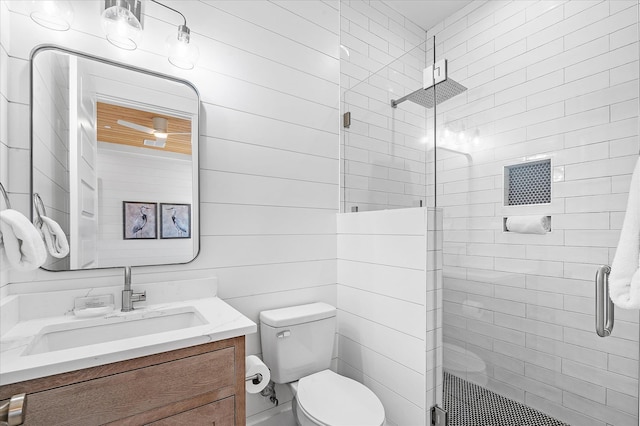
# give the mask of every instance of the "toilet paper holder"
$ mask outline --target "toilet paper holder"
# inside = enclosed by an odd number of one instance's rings
[[[251,376],[245,377],[245,381],[252,381],[253,384],[256,385],[261,383],[263,379],[263,375],[259,373],[257,373]]]

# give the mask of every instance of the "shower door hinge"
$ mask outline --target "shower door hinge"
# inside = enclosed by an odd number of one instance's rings
[[[447,411],[442,408],[434,405],[431,409],[431,426],[448,426],[448,415]]]
[[[423,89],[427,89],[447,79],[447,62],[446,58],[436,62],[432,65],[428,67],[423,70]]]
[[[343,115],[343,127],[345,128],[349,128],[351,123],[351,113],[349,112],[345,112]]]

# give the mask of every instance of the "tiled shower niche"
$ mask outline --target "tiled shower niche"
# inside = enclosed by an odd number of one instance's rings
[[[550,158],[539,161],[535,161],[505,166],[504,171],[504,205],[507,206],[541,204],[547,204],[551,203],[551,193],[552,171]]]

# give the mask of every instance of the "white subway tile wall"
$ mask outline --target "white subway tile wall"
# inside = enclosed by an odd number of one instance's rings
[[[383,402],[389,424],[400,425],[417,425],[430,424],[428,408],[435,403],[442,404],[442,306],[436,302],[442,291],[441,259],[442,235],[438,221],[442,220],[441,212],[435,209],[412,208],[339,214],[337,219],[338,239],[338,278],[339,338],[338,371],[364,383],[374,391]]]
[[[626,1],[549,1],[473,2],[456,15],[427,32],[427,39],[435,35],[437,57],[448,58],[451,75],[470,90],[438,107],[437,123],[441,144],[469,155],[439,154],[437,169],[437,204],[444,212],[444,369],[508,397],[516,399],[568,423],[578,425],[638,425],[638,312],[618,309],[613,336],[602,340],[594,333],[594,276],[597,266],[613,261],[629,189],[629,179],[640,150],[638,126],[639,73],[638,0]],[[533,206],[504,206],[503,166],[550,158],[554,172],[550,203]],[[525,235],[502,232],[502,217],[530,214],[552,215],[552,232],[545,235]],[[484,362],[482,370],[459,359],[474,354]],[[478,140],[453,138],[461,129],[478,135]]]
[[[201,250],[194,263],[133,269],[133,283],[216,276],[219,280],[219,295],[257,323],[261,310],[319,301],[336,304],[336,214],[339,210],[339,57],[340,17],[338,1],[226,1],[164,1],[184,14],[202,56],[193,71],[181,71],[168,64],[163,41],[175,31],[175,14],[150,2],[146,3],[144,38],[138,50],[131,52],[120,50],[106,42],[99,21],[99,2],[71,1],[76,16],[70,31],[62,33],[46,30],[29,19],[29,2],[0,2],[0,177],[17,209],[29,215],[29,99],[30,51],[36,46],[50,43],[189,80],[198,88],[202,101],[200,134]],[[78,288],[104,286],[122,282],[122,272],[117,270],[51,273],[43,270],[20,274],[3,264],[0,268],[0,295]],[[271,409],[268,399],[250,394],[246,403],[249,417]],[[259,334],[247,336],[247,354],[261,354]],[[280,403],[285,403],[292,398],[286,387],[278,387]]]
[[[342,183],[341,200],[344,211],[351,211],[356,205],[359,211],[418,206],[425,201],[426,184],[425,175],[426,141],[424,137],[427,124],[425,109],[407,101],[396,109],[390,107],[391,100],[400,98],[422,87],[422,71],[425,66],[425,32],[408,17],[403,16],[381,1],[342,0],[341,5],[341,74],[342,112],[351,112],[351,126],[342,133]]]

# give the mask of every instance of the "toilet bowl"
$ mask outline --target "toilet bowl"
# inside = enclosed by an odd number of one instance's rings
[[[445,342],[444,345],[444,370],[449,373],[461,378],[473,378],[473,382],[480,385],[486,385],[487,381],[487,367],[485,362],[476,354],[470,350],[466,349],[454,344]]]
[[[382,426],[385,422],[385,414],[383,406],[375,394],[365,386],[356,381],[340,375],[330,370],[325,370],[308,376],[289,384],[294,395],[293,410],[297,423],[302,426]]]
[[[276,383],[289,385],[294,395],[292,405],[297,424],[303,426],[382,426],[385,422],[385,414],[383,405],[376,395],[364,385],[356,381],[338,374],[329,369],[332,357],[336,323],[336,308],[324,302],[260,312],[260,325],[263,360],[270,370],[272,380]]]

